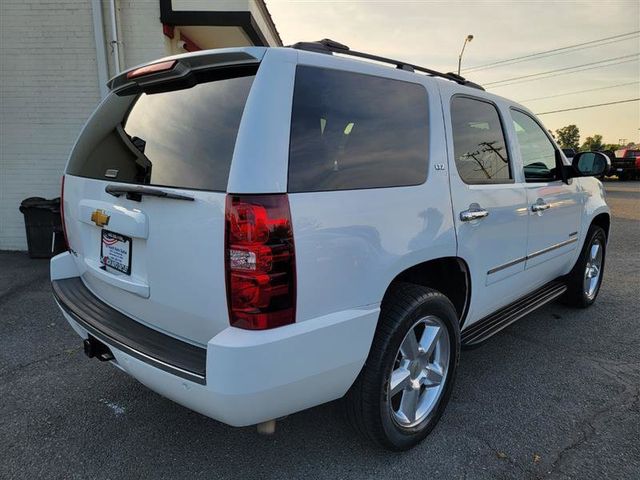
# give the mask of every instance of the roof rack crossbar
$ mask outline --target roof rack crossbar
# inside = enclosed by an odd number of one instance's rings
[[[328,39],[312,42],[299,42],[289,46],[291,48],[319,53],[330,54],[337,53],[366,59],[383,63],[391,64],[396,66],[396,68],[412,72],[417,71],[433,76],[446,79],[469,87],[479,89],[484,91],[485,89],[480,85],[470,81],[461,76],[451,72],[445,73],[405,62],[375,55],[352,50],[347,46],[338,42]]]

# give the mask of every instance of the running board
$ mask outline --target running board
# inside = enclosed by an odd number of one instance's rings
[[[516,321],[540,307],[562,295],[568,289],[563,281],[553,281],[533,292],[473,324],[461,332],[461,341],[463,346],[467,347],[476,345],[484,341]]]

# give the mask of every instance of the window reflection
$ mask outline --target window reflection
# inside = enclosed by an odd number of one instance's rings
[[[289,192],[369,188],[421,184],[426,178],[428,127],[427,95],[424,87],[417,84],[353,73],[312,67],[298,66],[296,76],[292,116],[289,168]]]
[[[517,110],[512,109],[511,114],[518,141],[524,168],[525,179],[529,181],[549,181],[556,179],[556,149],[540,126],[529,116]]]
[[[69,172],[77,175],[102,179],[112,179],[120,182],[222,191],[226,190],[230,166],[240,121],[254,76],[232,78],[199,84],[191,88],[154,94],[142,94],[137,98],[130,98],[133,105],[127,117],[116,125],[110,133],[98,141],[89,155],[70,164]]]
[[[453,97],[451,105],[451,114],[453,130],[454,154],[458,172],[463,181],[470,184],[485,183],[497,183],[508,182],[512,179],[507,149],[500,119],[496,107],[487,102],[466,97]]]

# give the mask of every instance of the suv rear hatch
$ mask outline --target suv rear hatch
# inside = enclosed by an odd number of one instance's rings
[[[69,247],[75,257],[85,284],[98,297],[111,306],[141,323],[196,345],[202,345],[229,325],[225,287],[225,194],[238,129],[263,49],[246,49],[242,51],[218,51],[204,55],[179,57],[176,62],[164,61],[165,70],[139,74],[134,70],[111,81],[110,86],[115,89],[102,103],[87,123],[72,152],[63,181],[63,211]]]

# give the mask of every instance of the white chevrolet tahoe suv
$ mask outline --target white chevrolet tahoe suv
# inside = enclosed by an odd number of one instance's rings
[[[55,298],[69,324],[83,338],[86,355],[110,362],[153,390],[189,408],[230,425],[272,428],[276,419],[342,397],[348,417],[362,434],[386,448],[403,451],[423,439],[437,423],[451,395],[461,347],[476,345],[538,307],[560,296],[579,308],[594,302],[602,281],[610,218],[599,176],[608,162],[604,154],[579,153],[570,165],[538,119],[523,106],[487,92],[461,77],[355,51],[326,39],[282,48],[237,48],[205,51],[172,57],[125,72],[109,82],[110,92],[87,122],[72,151],[63,179],[63,220],[69,250],[51,259],[51,279]]]

